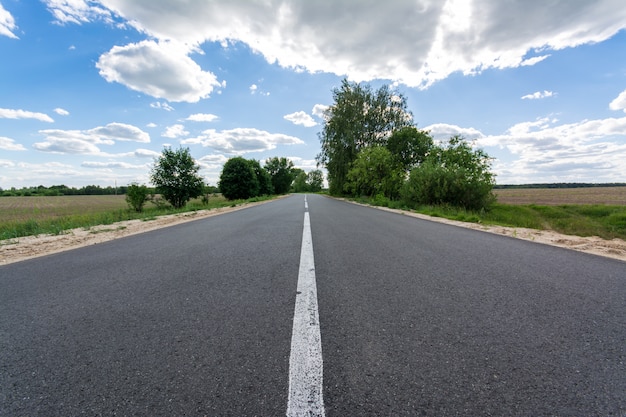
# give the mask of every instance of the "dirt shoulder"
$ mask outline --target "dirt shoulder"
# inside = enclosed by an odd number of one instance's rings
[[[0,265],[2,265],[104,242],[119,238],[191,221],[235,211],[267,202],[258,202],[238,206],[163,216],[148,221],[136,220],[126,221],[108,225],[97,226],[87,229],[74,229],[60,235],[47,235],[26,237],[4,241],[0,241]],[[565,248],[626,261],[626,241],[620,239],[606,240],[596,237],[583,237],[564,235],[553,232],[530,229],[493,226],[449,220],[406,211],[376,207],[379,209],[419,218],[483,231]]]

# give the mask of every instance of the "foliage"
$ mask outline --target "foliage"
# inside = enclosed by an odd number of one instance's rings
[[[307,181],[308,187],[310,192],[320,192],[323,187],[324,178],[323,174],[321,170],[313,170],[307,174]]]
[[[406,98],[401,94],[392,90],[386,84],[374,92],[369,85],[350,82],[344,79],[340,87],[333,90],[333,96],[334,104],[326,110],[324,126],[319,135],[321,144],[321,151],[316,158],[318,162],[326,167],[328,172],[329,190],[331,194],[338,195],[343,193],[347,175],[351,165],[361,150],[371,146],[385,146],[393,131],[413,125],[412,115],[407,109]]]
[[[165,148],[160,156],[155,162],[151,172],[151,181],[156,187],[158,192],[175,208],[181,208],[191,199],[200,196],[202,192],[204,184],[203,179],[198,175],[199,167],[192,157],[188,148],[180,148],[174,152],[171,148]]]
[[[395,131],[391,135],[388,140],[386,146],[393,156],[395,160],[404,171],[408,172],[423,162],[430,151],[434,146],[432,138],[428,132],[422,131],[413,126],[408,126]]]
[[[219,186],[221,192],[223,196],[230,200],[239,199],[247,199],[259,195],[260,185],[255,170],[250,162],[242,157],[235,157],[230,159],[225,163],[220,177]]]
[[[394,199],[398,197],[403,180],[404,172],[395,161],[391,153],[387,148],[380,146],[374,146],[361,151],[356,158],[347,174],[345,185],[345,191],[354,196],[373,196],[380,195],[390,199]]]
[[[300,193],[309,191],[309,185],[307,182],[307,175],[305,171],[300,169],[295,169],[294,172],[296,174],[293,183],[293,192]]]
[[[146,185],[140,185],[136,183],[131,183],[128,187],[125,199],[130,208],[131,209],[137,212],[142,212],[146,201],[148,201],[150,192]]]
[[[270,176],[274,191],[277,194],[284,194],[290,191],[292,183],[295,178],[294,169],[294,165],[292,161],[284,157],[279,158],[277,157],[273,157],[266,160],[264,167]]]
[[[113,187],[101,187],[97,185],[89,185],[79,188],[69,187],[65,185],[53,185],[49,187],[40,185],[35,187],[23,187],[20,189],[13,187],[9,189],[3,190],[0,187],[0,196],[4,197],[17,196],[44,196],[97,195],[109,195],[126,194],[127,186]]]
[[[259,185],[259,190],[257,195],[272,195],[274,192],[274,188],[272,184],[272,180],[270,174],[260,165],[259,161],[255,160],[248,160],[248,162],[254,171],[258,181]]]
[[[460,136],[453,136],[446,146],[433,148],[424,162],[412,170],[403,191],[403,197],[408,204],[445,205],[459,206],[468,209],[477,209],[488,208],[495,200],[492,190],[495,182],[494,174],[490,170],[490,164],[491,160],[485,152],[479,149],[473,150],[469,144]]]

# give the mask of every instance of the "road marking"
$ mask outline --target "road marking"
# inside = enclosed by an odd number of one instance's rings
[[[293,324],[289,372],[289,393],[287,413],[287,417],[306,416],[322,417],[325,415],[323,401],[323,368],[320,329],[313,250],[308,205],[305,195],[305,208],[303,232],[299,272]]]

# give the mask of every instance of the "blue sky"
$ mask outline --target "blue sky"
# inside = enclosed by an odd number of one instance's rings
[[[195,0],[0,0],[0,188],[63,184],[71,186],[149,183],[149,169],[164,146],[189,147],[208,183],[216,185],[224,161],[238,155],[262,161],[273,156],[287,157],[306,172],[315,169],[324,107],[332,104],[332,90],[345,78],[377,87],[389,83],[405,96],[419,128],[428,130],[439,141],[460,133],[495,158],[493,166],[499,184],[566,182],[626,182],[626,8],[621,0],[560,0],[546,6],[544,0],[392,0],[388,1],[320,0],[215,1]]]

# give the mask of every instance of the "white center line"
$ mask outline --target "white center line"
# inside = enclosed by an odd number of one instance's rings
[[[306,416],[324,416],[323,393],[323,367],[320,330],[313,250],[309,213],[305,210],[299,273],[293,323],[289,373],[289,395],[287,413],[287,417]],[[305,197],[305,209],[309,207]]]

